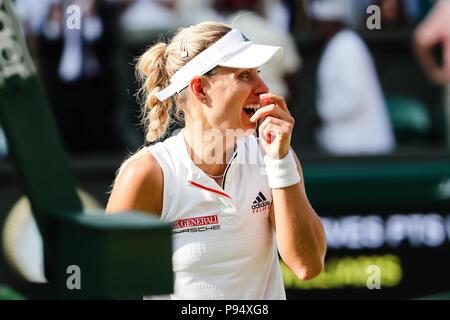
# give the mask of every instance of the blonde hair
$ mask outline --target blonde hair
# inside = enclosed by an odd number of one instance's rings
[[[163,101],[159,101],[155,95],[169,85],[171,77],[190,60],[221,38],[232,29],[229,25],[216,22],[204,22],[188,27],[178,29],[176,34],[168,44],[161,42],[157,43],[146,50],[138,59],[136,66],[136,74],[141,86],[138,92],[138,100],[141,105],[141,122],[145,129],[145,139],[147,143],[154,142],[165,135],[171,121],[171,114],[172,112],[179,121],[183,112],[185,112],[186,96],[186,90],[181,91],[173,97],[174,105],[172,102],[172,96]],[[117,178],[126,165],[146,152],[146,148],[143,145],[138,151],[123,162],[117,173]],[[205,75],[207,77],[213,75],[217,69],[216,67]],[[187,51],[187,56],[182,54],[183,51]]]

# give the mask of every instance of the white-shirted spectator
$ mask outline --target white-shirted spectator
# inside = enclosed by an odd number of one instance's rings
[[[317,106],[323,124],[317,133],[317,138],[321,147],[331,153],[341,155],[376,154],[391,152],[395,146],[395,140],[392,127],[376,72],[372,57],[368,49],[360,37],[352,31],[344,28],[343,22],[347,21],[348,13],[345,7],[335,1],[327,0],[315,0],[311,8],[311,14],[317,28],[322,37],[326,39],[327,43],[319,64]]]

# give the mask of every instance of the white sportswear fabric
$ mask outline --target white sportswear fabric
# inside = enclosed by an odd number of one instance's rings
[[[265,171],[263,157],[255,137],[251,136],[238,140],[234,157],[227,169],[223,188],[196,166],[188,154],[183,132],[180,133],[148,148],[162,168],[164,179],[163,205],[161,219],[170,222],[186,219],[217,215],[219,230],[188,232],[189,227],[181,228],[174,228],[173,240],[174,293],[165,299],[286,299],[283,281],[277,251],[275,234],[269,219],[269,207],[266,202],[273,200]],[[253,210],[254,203],[261,203],[261,193],[266,199],[265,206]],[[209,190],[203,188],[209,188],[225,194],[231,198]]]

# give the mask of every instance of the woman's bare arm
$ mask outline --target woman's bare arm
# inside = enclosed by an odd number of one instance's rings
[[[163,199],[163,172],[157,161],[149,151],[143,155],[133,160],[125,167],[117,178],[107,205],[106,214],[109,214],[132,210],[161,215]]]
[[[300,161],[292,149],[297,165],[297,169],[301,177],[301,183],[282,189],[272,189],[273,202],[270,213],[270,219],[276,232],[278,249],[283,260],[299,279],[304,280],[309,280],[314,278],[320,274],[323,270],[326,251],[326,237],[324,228],[318,216],[307,199]]]
[[[290,145],[293,127],[295,120],[290,114],[284,98],[270,93],[261,95],[261,108],[256,111],[251,120],[255,122],[259,119],[264,118],[259,130],[260,141],[267,157],[274,159],[282,159],[287,156],[290,150],[294,156],[298,173],[301,178],[301,182],[287,187],[272,187],[272,202],[270,219],[275,230],[278,250],[282,259],[300,280],[309,280],[319,275],[323,270],[326,251],[326,234],[320,219],[308,201],[303,180],[301,165]]]

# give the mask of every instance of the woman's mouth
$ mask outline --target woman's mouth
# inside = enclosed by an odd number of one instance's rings
[[[260,104],[251,104],[249,105],[245,105],[243,109],[246,114],[250,117],[252,117],[255,113],[260,107]]]

